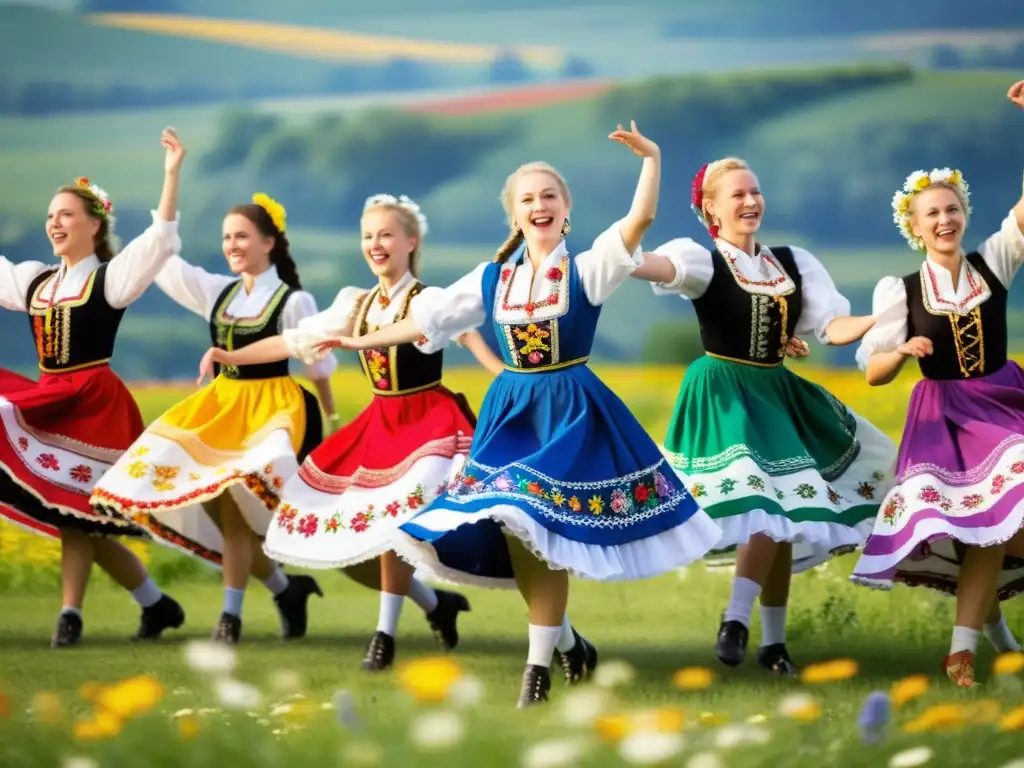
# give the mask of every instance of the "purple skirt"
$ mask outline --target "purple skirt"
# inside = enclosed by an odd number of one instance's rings
[[[894,582],[929,587],[954,595],[966,546],[990,546],[1010,541],[1024,526],[1024,371],[1012,360],[993,374],[977,379],[942,381],[923,379],[913,389],[897,464],[897,483],[884,499],[872,532],[850,579],[873,588],[890,589]],[[1002,601],[1024,591],[1024,559],[1006,556],[998,583],[998,598]]]

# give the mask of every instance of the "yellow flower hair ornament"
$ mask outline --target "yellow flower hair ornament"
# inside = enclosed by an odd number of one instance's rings
[[[937,184],[949,185],[957,189],[965,204],[964,216],[969,217],[971,213],[969,187],[958,169],[942,168],[926,172],[921,170],[910,173],[901,189],[897,190],[892,200],[893,218],[903,236],[912,248],[922,252],[926,250],[923,240],[913,234],[910,219],[910,206],[913,198],[921,192]]]
[[[261,207],[267,212],[278,231],[282,233],[286,232],[286,210],[283,205],[264,193],[258,193],[253,195],[252,202]]]
[[[91,182],[88,178],[83,176],[75,179],[74,184],[79,188],[87,191],[96,198],[96,203],[94,206],[94,213],[99,217],[107,220],[108,224],[108,231],[112,233],[116,220],[113,211],[113,207],[112,202],[107,192],[97,185]]]

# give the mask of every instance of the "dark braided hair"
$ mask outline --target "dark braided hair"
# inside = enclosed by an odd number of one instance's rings
[[[274,238],[274,244],[269,254],[271,264],[275,266],[282,281],[294,289],[301,290],[302,286],[299,277],[297,266],[290,252],[290,246],[285,233],[280,231],[274,223],[269,213],[261,206],[254,203],[237,205],[228,210],[228,214],[238,214],[247,218],[263,236]]]
[[[100,199],[87,187],[76,184],[64,185],[57,189],[56,194],[68,193],[74,195],[81,201],[84,213],[90,218],[101,223],[94,237],[94,252],[102,264],[108,262],[115,256],[111,240],[110,224],[108,216]]]

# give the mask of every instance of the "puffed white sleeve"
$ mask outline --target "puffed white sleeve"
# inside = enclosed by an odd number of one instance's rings
[[[53,267],[40,262],[32,261],[16,263],[10,261],[4,257],[0,255],[0,307],[8,310],[23,312],[27,311],[28,290],[31,283],[40,275]]]
[[[609,299],[614,292],[643,262],[643,254],[642,247],[638,245],[632,253],[628,251],[623,240],[619,220],[597,237],[589,250],[577,255],[575,261],[585,294],[592,305],[599,306]]]
[[[202,268],[188,263],[178,255],[172,255],[158,274],[154,281],[158,288],[174,301],[184,308],[208,320],[214,311],[216,301],[220,294],[237,278],[211,273]]]
[[[675,268],[675,277],[667,283],[652,283],[652,289],[656,295],[677,295],[690,300],[700,298],[706,291],[713,277],[714,267],[712,255],[709,250],[690,238],[676,238],[658,247],[652,252],[665,257]]]
[[[425,337],[416,343],[423,349],[444,343],[482,325],[488,319],[484,305],[482,281],[487,262],[479,265],[472,271],[438,293],[430,293],[426,299],[410,303],[410,315]],[[428,292],[423,291],[418,299]]]
[[[128,243],[109,263],[107,268],[104,292],[107,301],[113,308],[125,308],[139,298],[151,284],[170,258],[181,251],[181,242],[178,231],[178,215],[173,222],[160,219],[156,211],[151,211],[152,223],[143,233]]]
[[[905,285],[902,278],[888,276],[883,278],[877,283],[873,293],[872,306],[872,314],[876,319],[875,325],[864,335],[856,353],[856,361],[861,370],[866,370],[870,358],[873,354],[894,351],[907,341],[908,331],[908,320],[907,299]]]
[[[432,286],[425,288],[413,298],[410,304],[410,311],[415,319],[417,310],[415,305],[422,303],[426,305],[424,312],[429,313],[431,307],[439,305],[444,299],[444,289]],[[432,337],[425,334],[422,338],[415,342],[415,347],[425,354],[432,354],[445,348],[454,337],[461,336],[466,331],[462,331],[452,336],[447,336],[435,333]]]
[[[311,294],[305,291],[296,291],[290,295],[282,312],[281,320],[282,334],[300,327],[302,322],[317,315],[318,311],[315,299]],[[313,362],[303,361],[306,374],[311,380],[328,380],[337,367],[337,360],[333,354],[329,352]]]
[[[313,312],[304,316],[282,332],[284,342],[293,355],[305,364],[309,371],[329,356],[336,366],[336,360],[330,350],[317,350],[316,345],[327,338],[351,335],[355,316],[360,301],[367,291],[357,287],[346,287],[340,291],[330,306],[317,314],[314,301],[312,306]],[[312,378],[322,378],[311,373]]]
[[[837,317],[849,316],[851,312],[850,302],[839,292],[827,271],[818,259],[809,252],[799,247],[791,247],[792,253],[802,280],[802,311],[795,327],[795,334],[799,336],[813,334],[821,344],[830,344],[826,331],[828,324]]]
[[[1017,220],[1015,213],[1012,209],[1002,223],[999,230],[984,241],[977,251],[1005,288],[1009,288],[1024,258],[1024,235]]]

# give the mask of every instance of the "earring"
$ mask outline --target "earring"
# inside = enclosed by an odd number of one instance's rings
[[[571,230],[571,225],[568,217],[564,222],[561,229],[561,233],[563,237],[568,234]]]

